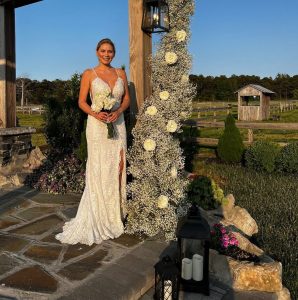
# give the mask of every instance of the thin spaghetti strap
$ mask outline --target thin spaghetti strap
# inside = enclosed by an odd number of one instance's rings
[[[119,70],[115,68],[116,73],[118,78],[120,77],[118,71]]]
[[[95,74],[97,78],[98,76],[94,68],[92,68],[92,69]]]

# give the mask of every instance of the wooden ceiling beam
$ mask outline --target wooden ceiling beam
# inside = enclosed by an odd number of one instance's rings
[[[24,6],[38,2],[43,0],[0,0],[0,5],[3,6],[7,6],[11,7],[16,8]]]

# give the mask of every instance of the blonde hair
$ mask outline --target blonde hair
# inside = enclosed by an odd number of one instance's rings
[[[108,44],[112,46],[114,53],[115,55],[116,51],[115,46],[113,42],[108,38],[103,38],[105,39],[100,40],[97,45],[96,50],[97,52],[98,50],[101,46],[101,45],[106,44]]]

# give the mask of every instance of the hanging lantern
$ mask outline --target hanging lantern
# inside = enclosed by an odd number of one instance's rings
[[[142,29],[145,33],[150,33],[169,32],[169,9],[168,5],[165,0],[143,0],[143,10]]]
[[[180,282],[182,290],[190,292],[201,293],[209,296],[209,258],[210,236],[210,227],[206,220],[200,216],[199,208],[194,204],[189,210],[187,217],[178,225],[177,235],[178,241],[178,262],[181,278]]]
[[[154,300],[178,300],[179,296],[179,271],[176,265],[170,257],[166,256],[154,266],[155,268],[155,287]]]

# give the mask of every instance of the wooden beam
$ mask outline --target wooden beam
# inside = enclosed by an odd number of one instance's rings
[[[129,0],[129,31],[130,53],[130,81],[135,90],[136,100],[138,108],[142,105],[144,101],[151,93],[151,67],[148,60],[152,53],[152,43],[151,36],[144,33],[141,29],[142,20],[143,4],[143,0]]]
[[[5,128],[14,127],[16,126],[16,95],[15,82],[16,78],[15,57],[15,15],[14,8],[9,6],[0,6],[0,48],[0,121],[0,126]]]
[[[0,5],[10,6],[11,7],[16,8],[20,7],[34,3],[41,1],[43,0],[0,0]]]

